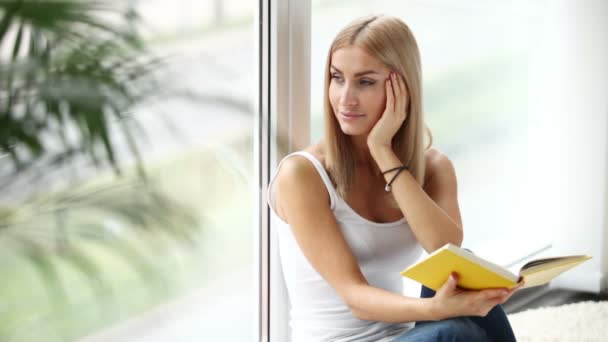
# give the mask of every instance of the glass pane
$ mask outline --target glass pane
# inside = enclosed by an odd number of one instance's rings
[[[259,2],[238,0],[108,1],[110,11],[99,11],[81,1],[75,10],[79,21],[86,14],[109,25],[111,30],[101,32],[82,23],[75,24],[71,38],[80,46],[53,39],[52,61],[69,67],[61,69],[39,64],[40,76],[58,72],[58,80],[77,74],[69,85],[70,93],[63,93],[57,80],[51,89],[36,88],[32,93],[47,100],[53,96],[73,97],[54,106],[36,107],[48,126],[40,129],[42,152],[50,155],[63,147],[57,131],[85,153],[58,161],[36,161],[35,166],[14,172],[12,150],[0,149],[0,187],[0,273],[4,275],[0,289],[0,341],[254,341],[259,299],[252,284],[258,281],[256,250],[258,203],[254,144],[257,113],[258,44],[254,20]],[[2,42],[2,70],[10,69],[11,44],[15,44],[18,29],[13,27]],[[15,123],[14,132],[29,132],[26,104],[14,102],[14,117],[24,119]],[[140,34],[145,52],[120,39],[130,32]],[[112,166],[104,145],[106,137],[111,144],[117,172]],[[38,18],[50,18],[48,7],[39,9]],[[145,179],[139,171],[137,159],[142,161]],[[76,59],[55,61],[64,54]],[[28,60],[25,46],[19,58]],[[17,153],[27,148],[14,144]],[[136,154],[131,149],[132,142],[138,145]],[[61,16],[61,7],[52,13]],[[96,166],[89,150],[94,150]],[[120,97],[128,92],[133,98]]]
[[[534,67],[533,56],[542,34],[542,1],[489,2],[480,0],[454,1],[433,0],[429,1],[313,1],[311,102],[312,128],[312,142],[318,141],[323,135],[323,80],[326,55],[332,39],[338,31],[354,18],[372,13],[389,13],[404,20],[416,36],[422,55],[425,112],[427,123],[433,134],[434,146],[447,154],[455,165],[459,184],[459,198],[465,233],[464,245],[499,262],[506,263],[537,247],[521,242],[520,237],[527,236],[526,241],[539,241],[545,231],[543,227],[530,227],[525,224],[531,195],[526,179],[529,99],[528,80]]]

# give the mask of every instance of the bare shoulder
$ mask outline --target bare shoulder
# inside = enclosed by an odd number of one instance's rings
[[[281,188],[288,187],[290,188],[299,184],[305,184],[314,183],[315,179],[318,179],[318,173],[312,163],[303,156],[291,156],[283,162],[277,176],[277,182]]]
[[[453,163],[447,155],[435,147],[432,147],[425,151],[425,163],[426,167],[425,180],[425,184],[427,184],[439,181],[443,183],[447,181],[455,181],[456,176]]]
[[[283,175],[291,180],[310,180],[310,178],[321,180],[316,169],[312,163],[304,157],[300,156],[294,156],[287,159],[283,162],[283,165],[279,171],[279,175]],[[322,145],[318,144],[310,146],[303,150],[311,154],[325,166],[324,151]]]
[[[309,160],[302,156],[292,156],[284,161],[279,171],[277,181],[281,184],[285,184],[287,188],[301,187],[303,185],[309,186],[314,185],[320,185],[320,189],[324,188],[322,180],[314,165]],[[316,145],[311,145],[303,151],[309,152],[325,166],[323,148],[318,144]]]
[[[284,161],[276,177],[277,210],[280,217],[288,223],[288,220],[290,211],[296,208],[302,208],[302,204],[317,203],[330,203],[329,199],[329,195],[321,178],[314,165],[304,157],[300,156],[292,156]]]

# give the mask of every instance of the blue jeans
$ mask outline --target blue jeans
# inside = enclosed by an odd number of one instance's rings
[[[510,342],[516,341],[514,334],[502,306],[497,305],[484,317],[461,317],[438,321],[429,321],[417,322],[414,328],[406,332],[397,338],[394,342],[423,341],[448,341],[453,342],[468,341],[472,342],[481,341]],[[423,286],[422,287],[420,298],[430,298],[435,295],[435,291]]]

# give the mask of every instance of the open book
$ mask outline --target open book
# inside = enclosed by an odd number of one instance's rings
[[[451,272],[455,272],[459,275],[458,282],[459,287],[472,290],[491,288],[511,288],[515,286],[521,281],[525,281],[524,288],[536,286],[545,284],[567,270],[589,260],[591,256],[579,255],[556,257],[533,260],[521,267],[518,274],[514,274],[506,268],[490,262],[466,250],[451,244],[447,244],[422,260],[402,271],[401,275],[412,279],[434,290],[439,289],[448,278]]]

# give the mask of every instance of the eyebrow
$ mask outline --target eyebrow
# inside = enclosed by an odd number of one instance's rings
[[[355,77],[357,77],[369,74],[379,74],[379,73],[373,70],[369,70],[365,71],[359,72],[355,74]],[[331,68],[335,69],[338,72],[342,74],[343,74],[343,72],[339,70],[339,69],[332,65],[331,64]]]

